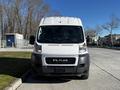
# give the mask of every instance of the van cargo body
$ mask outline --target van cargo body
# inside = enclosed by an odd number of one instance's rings
[[[35,71],[41,75],[48,76],[76,76],[86,79],[89,77],[89,62],[90,64],[89,58],[89,54],[87,49],[86,40],[82,23],[80,19],[79,18],[71,17],[45,17],[47,18],[42,18],[42,19],[39,26],[39,30],[37,31],[34,43],[34,48],[31,59],[32,65]]]

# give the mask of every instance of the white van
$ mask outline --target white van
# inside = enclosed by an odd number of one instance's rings
[[[44,17],[46,18],[42,18],[41,23],[40,21],[39,29],[36,34],[36,37],[32,36],[30,38],[30,44],[34,44],[34,50],[32,54],[32,60],[31,58],[32,65],[37,72],[38,73],[41,75],[48,76],[77,76],[82,78],[83,79],[87,79],[89,76],[89,54],[87,49],[86,40],[82,23],[80,19],[79,18],[71,17]]]

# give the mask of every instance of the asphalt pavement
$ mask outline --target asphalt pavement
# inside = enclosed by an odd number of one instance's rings
[[[17,90],[120,90],[120,50],[115,50],[99,48],[89,48],[90,55],[91,59],[90,70],[90,75],[89,79],[85,80],[79,80],[78,78],[74,77],[69,77],[71,78],[65,77],[58,78],[52,77],[54,78],[44,77],[33,77],[35,76],[31,73],[30,72],[27,78],[23,83]]]

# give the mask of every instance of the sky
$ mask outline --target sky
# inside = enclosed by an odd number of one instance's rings
[[[62,16],[70,16],[82,18],[81,19],[85,28],[88,27],[94,28],[97,25],[102,25],[110,21],[110,17],[113,15],[114,15],[120,18],[120,0],[45,0],[46,3],[50,4],[50,5],[52,9],[60,12]],[[120,34],[120,28],[118,29],[113,32],[114,34],[116,33]],[[102,33],[102,35],[104,35],[108,34],[107,30],[106,32]]]

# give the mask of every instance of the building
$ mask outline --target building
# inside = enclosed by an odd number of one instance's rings
[[[107,46],[111,45],[111,35],[110,34],[106,36],[105,36],[102,38],[101,38],[99,43],[101,44],[102,42],[103,45],[107,45]],[[112,37],[113,45],[120,44],[120,34],[113,34]]]
[[[99,37],[97,36],[87,36],[86,39],[87,39],[87,43],[90,45],[94,44],[95,45],[99,44],[98,43],[98,41]]]
[[[14,33],[6,33],[5,37],[6,35],[6,47],[13,47],[20,48],[24,46],[24,38],[22,34]]]

